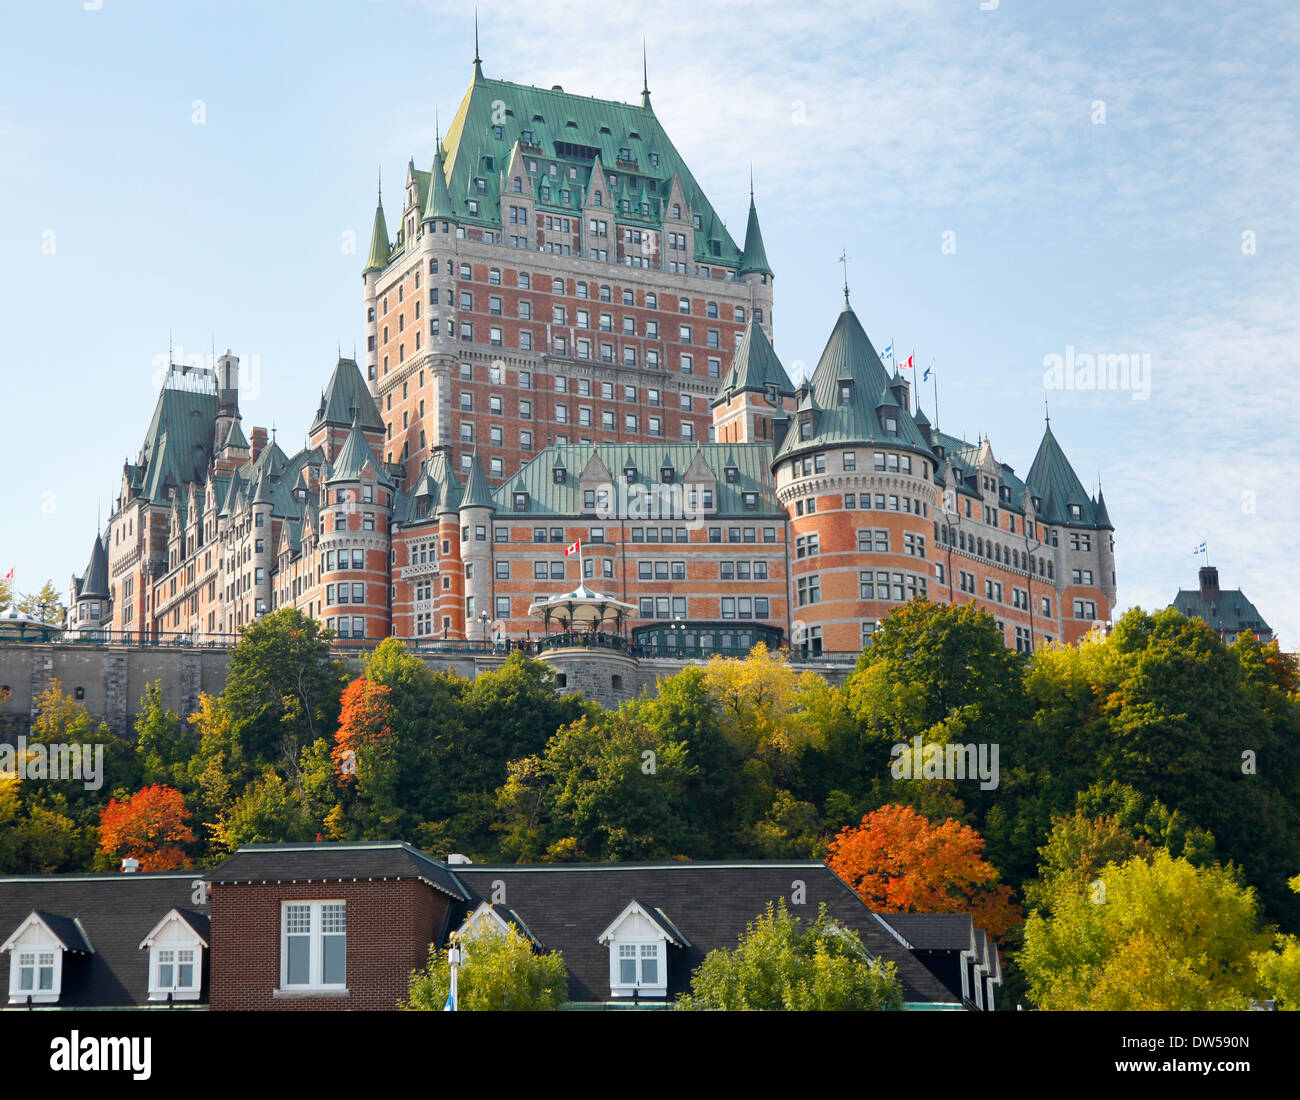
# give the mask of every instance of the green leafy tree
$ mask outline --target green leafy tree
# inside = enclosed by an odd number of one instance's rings
[[[1268,997],[1274,999],[1277,1009],[1285,1011],[1300,1011],[1300,937],[1293,935],[1277,935],[1273,950],[1259,952],[1253,957],[1260,982]],[[1289,879],[1288,886],[1294,892],[1300,894],[1300,874]]]
[[[1259,931],[1256,891],[1241,884],[1235,871],[1218,866],[1198,867],[1159,848],[1148,861],[1140,857],[1105,865],[1096,882],[1081,888],[1066,880],[1051,898],[1049,911],[1032,913],[1027,921],[1018,962],[1027,980],[1030,998],[1041,1008],[1052,1010],[1240,1010],[1261,992],[1254,957],[1269,947],[1269,937]]]
[[[318,623],[295,608],[284,608],[258,619],[242,629],[240,642],[232,650],[222,702],[230,721],[230,731],[256,770],[271,763],[288,775],[296,770],[301,749],[321,737],[331,736],[338,721],[340,694],[348,678],[344,666],[330,657],[329,640]]]
[[[228,854],[245,844],[264,844],[312,840],[318,830],[299,793],[269,766],[260,780],[254,781],[220,813],[217,821],[208,826],[212,833],[214,847],[218,853]]]
[[[790,915],[782,898],[749,924],[735,949],[713,949],[693,974],[690,994],[678,999],[678,1008],[697,1010],[875,1010],[902,1008],[902,992],[892,964],[869,955],[855,932],[836,924],[821,905],[815,920],[808,922]]]
[[[568,974],[560,951],[537,954],[528,940],[511,923],[508,933],[502,931],[484,914],[462,943],[462,961],[458,975],[458,1009],[465,1011],[534,1011],[559,1009],[568,1000]],[[450,988],[450,966],[448,953],[431,945],[428,964],[411,975],[408,997],[397,1006],[405,1010],[436,1011],[444,1009]]]
[[[163,705],[160,679],[148,684],[135,720],[136,748],[143,784],[148,785],[157,783],[178,784],[187,776],[187,763],[197,746],[184,728],[180,718],[175,712]]]

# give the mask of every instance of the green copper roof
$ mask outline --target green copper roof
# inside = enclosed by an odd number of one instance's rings
[[[372,230],[372,235],[369,255],[366,266],[363,270],[363,274],[375,270],[381,270],[387,266],[391,252],[391,244],[387,229],[381,199],[377,204]]]
[[[1104,496],[1099,487],[1095,503],[1095,518],[1096,526],[1101,529],[1114,529],[1113,525],[1110,520],[1104,501]]]
[[[266,469],[263,469],[257,482],[255,491],[252,500],[253,504],[271,504],[273,501],[270,480]]]
[[[1272,635],[1271,629],[1255,606],[1240,590],[1219,589],[1212,592],[1198,590],[1180,590],[1171,606],[1189,618],[1200,618],[1215,630],[1237,633],[1251,633],[1262,636]]]
[[[250,446],[243,432],[239,419],[233,419],[229,430],[223,443],[223,448],[233,448],[249,450]]]
[[[738,274],[761,273],[772,277],[773,273],[768,264],[753,197],[751,192],[745,241]]]
[[[355,360],[340,357],[332,374],[311,427],[313,433],[323,425],[350,427],[356,417],[364,430],[384,431],[384,426],[381,414],[363,379],[361,372]]]
[[[149,502],[166,502],[166,487],[170,483],[179,493],[187,482],[203,480],[212,454],[218,398],[216,394],[164,387],[160,392],[132,478],[133,483],[138,479],[141,495]]]
[[[807,450],[863,443],[887,444],[930,454],[930,450],[910,413],[901,407],[891,388],[892,381],[847,300],[798,406],[795,419],[777,451],[777,459]],[[811,421],[811,436],[803,438],[803,421]],[[897,431],[887,431],[885,417],[893,417]]]
[[[1041,500],[1038,513],[1045,522],[1077,526],[1098,527],[1095,506],[1075,473],[1048,424],[1026,479],[1031,492]],[[1071,506],[1078,506],[1078,515],[1073,514]]]
[[[448,194],[458,220],[501,227],[498,174],[507,168],[512,147],[519,141],[525,164],[536,161],[536,171],[529,173],[540,209],[578,210],[588,193],[600,189],[618,221],[657,225],[674,176],[678,175],[686,204],[701,220],[702,230],[695,233],[695,258],[701,262],[738,267],[742,254],[649,106],[620,103],[475,76],[445,137]],[[604,179],[592,180],[592,170],[597,154],[604,169]],[[612,204],[615,197],[629,201],[628,213]],[[469,215],[469,201],[478,201],[478,215]],[[631,159],[620,159],[625,149]],[[482,192],[474,181],[482,179]],[[508,180],[503,190],[512,191]]]
[[[675,471],[672,485],[681,486],[688,481],[714,481],[715,512],[704,519],[760,520],[787,515],[775,497],[775,485],[768,466],[771,453],[769,444],[661,443],[630,444],[613,442],[594,444],[552,444],[537,455],[515,475],[494,490],[498,515],[573,516],[583,515],[582,473],[594,459],[600,479],[612,473],[611,480],[623,492],[645,494],[656,486],[669,484],[662,479],[662,471],[667,464]],[[515,492],[527,493],[527,505],[524,512],[515,511]],[[744,507],[744,493],[757,493],[757,507],[751,511]],[[728,482],[725,477],[725,466],[733,463],[738,469],[737,481]],[[658,520],[650,514],[624,522],[657,524]],[[568,471],[562,482],[556,482],[553,471],[560,464]],[[627,483],[624,472],[630,465],[638,471],[634,482]]]
[[[436,448],[422,465],[409,490],[401,494],[395,505],[395,522],[408,525],[429,521],[441,514],[456,513],[460,505],[461,488],[452,468],[446,448]]]
[[[423,219],[437,219],[455,220],[457,216],[451,198],[446,179],[446,164],[443,152],[440,146],[435,156],[433,167],[427,178],[427,198],[424,204]]]
[[[354,419],[349,435],[331,465],[326,480],[331,482],[360,480],[367,465],[373,470],[379,484],[392,487],[393,483],[384,468],[375,457],[367,441],[358,421]]]
[[[97,534],[88,565],[81,578],[82,582],[78,594],[81,598],[95,597],[108,599],[108,562],[106,550],[101,536]]]
[[[232,515],[236,509],[238,498],[243,487],[239,473],[235,471],[229,481],[224,501],[219,510],[220,515]]]
[[[795,389],[761,326],[755,320],[752,310],[741,342],[734,352],[731,364],[713,404],[723,404],[735,392],[750,391],[766,393],[773,384],[781,395],[794,396]]]
[[[472,456],[470,468],[460,505],[461,510],[469,508],[486,508],[495,510],[496,505],[489,487],[481,461],[476,451]]]

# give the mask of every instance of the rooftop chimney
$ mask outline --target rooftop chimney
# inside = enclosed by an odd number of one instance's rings
[[[1219,581],[1217,567],[1205,566],[1200,568],[1199,575],[1200,595],[1205,599],[1217,599],[1219,595]]]
[[[132,873],[137,872],[140,865],[140,861],[132,857],[128,856],[121,861],[121,869],[123,873]]]
[[[452,853],[447,856],[446,863],[449,865],[467,865],[472,863],[471,859],[465,855],[458,853]]]
[[[251,452],[251,461],[255,462],[266,445],[268,436],[267,429],[263,427],[253,427],[250,438]]]

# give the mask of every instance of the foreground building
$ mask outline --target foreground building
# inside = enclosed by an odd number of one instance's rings
[[[910,1009],[993,1009],[992,988],[1000,982],[996,947],[962,914],[877,917],[824,863],[812,861],[679,862],[627,864],[473,865],[461,856],[440,860],[399,842],[248,845],[208,872],[0,877],[0,953],[8,957],[8,1005],[19,1008],[186,1006],[228,1010],[390,1010],[407,994],[410,972],[426,965],[430,944],[443,948],[454,931],[468,941],[468,966],[481,919],[503,929],[512,924],[541,952],[561,951],[567,968],[572,1008],[666,1007],[689,988],[691,975],[711,949],[732,947],[769,904],[783,898],[792,914],[813,920],[821,904],[839,925],[856,932],[869,955],[893,963]]]

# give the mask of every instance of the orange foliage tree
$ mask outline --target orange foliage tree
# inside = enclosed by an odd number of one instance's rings
[[[342,694],[339,724],[331,754],[340,784],[347,783],[355,779],[358,755],[363,748],[382,744],[391,735],[391,688],[359,676],[349,684]]]
[[[860,827],[845,827],[830,843],[826,863],[842,878],[849,883],[870,908],[881,913],[937,913],[970,912],[976,925],[998,939],[1023,920],[1009,886],[1000,883],[997,870],[982,857],[984,840],[976,830],[951,819],[936,827],[909,806],[887,805],[863,817]]]
[[[180,845],[194,841],[194,834],[184,823],[187,813],[182,794],[172,787],[156,784],[139,791],[123,802],[113,798],[100,814],[100,849],[106,854],[117,857],[133,857],[139,860],[141,871],[175,870],[191,865]]]

